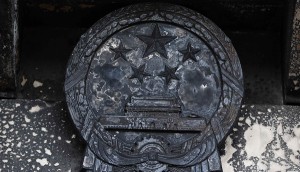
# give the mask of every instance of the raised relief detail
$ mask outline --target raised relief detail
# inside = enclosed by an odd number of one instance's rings
[[[92,27],[81,39],[73,53],[68,66],[65,88],[68,106],[74,123],[87,143],[87,147],[83,165],[86,170],[98,172],[182,172],[222,171],[222,169],[217,146],[227,134],[237,116],[243,93],[243,83],[241,69],[238,58],[228,38],[207,19],[195,12],[180,6],[159,3],[153,4],[149,3],[144,5],[134,5],[113,13],[113,17],[101,20]]]

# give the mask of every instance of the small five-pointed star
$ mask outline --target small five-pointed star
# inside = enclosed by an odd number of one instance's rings
[[[176,75],[175,73],[177,69],[177,67],[173,68],[169,68],[166,64],[165,66],[165,70],[159,74],[158,75],[158,76],[165,77],[166,81],[166,84],[170,84],[168,83],[172,80],[170,79],[179,80],[179,79]]]
[[[197,60],[195,56],[199,51],[200,53],[200,49],[193,48],[191,45],[191,43],[188,43],[187,48],[184,50],[179,50],[179,52],[183,54],[183,57],[182,62],[184,62],[188,60],[189,59],[194,60],[192,61],[197,62]]]
[[[120,42],[119,46],[116,48],[111,48],[109,49],[115,53],[115,55],[113,61],[114,61],[119,58],[121,58],[126,61],[127,61],[126,56],[126,52],[127,54],[130,50],[131,52],[131,49],[127,49],[124,47],[122,42]]]
[[[144,71],[145,69],[145,65],[146,64],[142,65],[138,68],[136,68],[132,66],[131,67],[131,68],[133,72],[132,76],[128,79],[138,78],[137,79],[141,82],[139,83],[143,83],[143,78],[146,76],[152,76]]]
[[[159,54],[165,58],[168,58],[166,50],[165,45],[172,41],[177,37],[175,36],[162,36],[160,32],[160,30],[157,24],[156,24],[153,30],[151,35],[137,35],[138,38],[146,44],[147,44],[146,50],[145,51],[143,57],[147,57],[149,55],[154,52],[158,52]]]

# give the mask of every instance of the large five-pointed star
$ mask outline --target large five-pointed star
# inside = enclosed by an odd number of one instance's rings
[[[165,46],[168,43],[172,41],[177,37],[175,36],[162,36],[160,32],[160,30],[157,24],[156,24],[150,36],[146,35],[137,35],[138,38],[146,44],[147,44],[146,50],[145,51],[143,57],[147,57],[149,55],[154,52],[158,52],[159,54],[165,58],[168,58]]]
[[[137,78],[140,82],[141,83],[143,83],[143,78],[146,76],[152,76],[144,71],[145,69],[145,65],[146,64],[142,65],[138,68],[136,68],[132,66],[131,66],[133,73],[129,79]]]
[[[173,68],[169,68],[166,64],[165,66],[165,70],[159,74],[158,75],[158,76],[165,77],[166,81],[166,84],[170,84],[168,83],[172,80],[170,79],[179,80],[179,79],[176,75],[175,73],[177,69],[177,67]]]
[[[200,49],[193,48],[191,45],[191,43],[188,43],[187,48],[184,50],[179,50],[179,52],[183,54],[183,57],[182,62],[184,62],[189,59],[194,60],[192,61],[197,62],[197,60],[195,56],[200,50]]]
[[[111,48],[109,49],[115,53],[115,55],[113,61],[119,58],[121,58],[125,60],[126,61],[127,61],[126,56],[126,52],[127,54],[130,50],[131,52],[131,49],[127,49],[124,47],[122,42],[120,42],[119,46],[116,48]]]

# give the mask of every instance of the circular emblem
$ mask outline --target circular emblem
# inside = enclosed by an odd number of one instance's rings
[[[174,169],[185,171],[192,171],[206,164],[207,169],[221,168],[216,147],[222,140],[228,132],[236,118],[240,105],[243,93],[243,84],[241,67],[236,53],[230,41],[221,30],[206,18],[195,12],[180,6],[165,4],[138,4],[118,10],[101,19],[84,34],[75,48],[68,64],[65,85],[66,96],[68,105],[73,121],[88,144],[88,149],[84,166],[95,169],[101,164],[114,171],[138,171],[151,172],[155,171],[160,172]]]

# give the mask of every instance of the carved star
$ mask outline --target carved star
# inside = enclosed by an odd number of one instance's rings
[[[183,54],[183,58],[182,61],[184,62],[189,59],[194,60],[192,61],[197,62],[197,60],[195,56],[199,51],[200,53],[200,49],[193,48],[191,45],[191,43],[188,43],[187,48],[184,50],[179,50],[179,52]]]
[[[125,60],[126,61],[127,61],[126,56],[126,52],[127,54],[130,50],[131,52],[131,49],[127,49],[124,47],[122,42],[120,42],[119,46],[116,48],[111,48],[109,49],[115,53],[115,55],[113,61],[119,58],[121,58]]]
[[[168,84],[170,84],[168,83],[172,80],[170,79],[179,80],[179,79],[176,75],[175,73],[177,69],[177,67],[173,68],[169,68],[168,66],[165,66],[165,70],[159,74],[158,75],[158,76],[165,77],[167,85]]]
[[[147,46],[143,57],[147,57],[149,55],[154,52],[157,52],[165,58],[168,58],[165,46],[168,43],[172,41],[177,37],[175,36],[162,36],[160,32],[160,30],[157,24],[156,24],[150,36],[146,35],[137,35],[138,38],[146,44],[147,44]]]
[[[131,77],[129,79],[137,78],[140,82],[141,83],[143,83],[143,78],[146,76],[152,76],[144,71],[145,69],[145,65],[146,64],[142,65],[138,68],[136,68],[132,66],[131,67],[133,71],[133,73]]]

